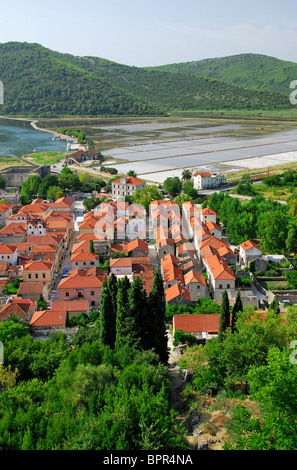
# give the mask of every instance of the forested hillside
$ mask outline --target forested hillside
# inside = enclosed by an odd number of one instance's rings
[[[260,89],[282,93],[289,95],[290,91],[290,83],[297,78],[297,63],[286,61],[260,54],[239,54],[239,55],[195,61],[170,64],[167,65],[149,68],[149,70],[164,71],[175,73],[188,74],[196,76],[201,76],[220,80],[224,82],[242,87]]]
[[[17,43],[0,44],[0,78],[4,85],[4,103],[1,107],[1,115],[34,115],[38,116],[59,115],[137,115],[160,115],[160,110],[142,102],[134,96],[110,84],[96,76],[61,59],[51,51],[37,44]]]
[[[176,110],[246,110],[261,110],[287,109],[292,107],[288,98],[282,94],[262,90],[258,91],[247,89],[210,78],[196,77],[186,73],[180,74],[162,71],[157,71],[123,65],[95,57],[78,57],[53,51],[36,44],[12,42],[0,45],[0,79],[4,85],[4,103],[1,107],[1,115],[44,116],[57,116],[152,115],[164,115]]]
[[[66,54],[62,58],[104,79],[115,86],[122,88],[148,103],[155,106],[160,106],[168,110],[196,110],[241,109],[268,109],[291,108],[289,99],[278,93],[263,91],[258,91],[246,89],[209,78],[195,77],[188,74],[176,74],[166,71],[148,70],[135,67],[131,67],[95,57],[76,57]]]

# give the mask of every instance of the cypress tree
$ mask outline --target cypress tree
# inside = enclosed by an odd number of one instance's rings
[[[232,313],[231,330],[233,334],[236,330],[236,322],[238,318],[238,312],[240,312],[243,310],[243,306],[240,294],[240,289],[237,294],[235,303],[232,310]]]
[[[119,349],[125,345],[130,343],[129,328],[129,324],[127,320],[129,311],[128,296],[130,286],[131,285],[126,275],[122,280],[118,280],[117,287],[117,305],[116,328],[116,337],[115,348]]]
[[[220,315],[219,328],[218,337],[220,342],[221,342],[225,339],[226,335],[226,331],[230,326],[230,310],[228,294],[226,290],[225,290],[223,294],[221,308]]]
[[[143,287],[143,280],[139,277],[135,277],[133,281],[129,290],[128,299],[128,305],[129,311],[127,319],[127,325],[130,330],[131,346],[136,348],[141,349],[145,348],[147,344],[147,322],[148,304],[146,292]]]
[[[111,295],[111,299],[113,310],[115,317],[117,314],[117,279],[113,272],[111,273],[108,279],[107,285]]]
[[[108,286],[102,288],[100,300],[100,339],[103,344],[110,346],[111,349],[113,349],[115,344],[116,328],[116,318],[114,312],[112,300],[112,296]]]
[[[161,274],[158,268],[154,271],[154,277],[152,286],[152,290],[149,297],[149,313],[148,336],[149,341],[148,346],[150,348],[154,348],[156,353],[160,356],[160,362],[167,363],[168,359],[167,337],[166,333],[165,314],[166,307],[164,293],[164,286]]]

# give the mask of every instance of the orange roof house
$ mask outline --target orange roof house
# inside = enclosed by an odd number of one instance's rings
[[[165,290],[165,294],[166,304],[176,304],[178,305],[184,303],[188,305],[192,305],[191,297],[189,291],[184,287],[178,284],[174,284],[173,286]]]
[[[10,302],[3,305],[0,311],[0,322],[9,319],[12,315],[16,315],[21,317],[25,320],[30,320],[35,310],[36,306],[36,302],[31,299],[22,299],[18,297],[11,300]]]
[[[64,310],[46,310],[44,311],[38,311],[34,313],[30,322],[30,327],[34,330],[45,330],[61,328],[65,328],[66,324],[66,320],[67,312]]]
[[[50,283],[53,278],[53,262],[40,260],[34,260],[24,265],[23,270],[23,280],[26,282],[33,282],[40,281],[44,283]]]
[[[173,318],[173,336],[177,330],[181,330],[187,334],[193,334],[199,340],[206,340],[218,335],[220,314],[201,314],[197,315],[193,314],[194,315],[175,315]]]
[[[97,268],[88,269],[81,269],[70,271],[67,277],[61,280],[57,288],[59,301],[87,300],[91,309],[99,308],[102,285],[103,280],[105,276],[103,275],[97,275]]]

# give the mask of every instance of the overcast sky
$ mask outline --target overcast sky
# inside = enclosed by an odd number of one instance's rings
[[[11,41],[35,42],[60,52],[67,52],[77,56],[94,55],[128,65],[141,66],[159,65],[177,62],[183,62],[250,52],[270,55],[278,58],[297,62],[297,3],[292,0],[249,0],[245,2],[232,0],[85,0],[50,0],[46,6],[42,0],[11,0],[0,3],[0,43]]]

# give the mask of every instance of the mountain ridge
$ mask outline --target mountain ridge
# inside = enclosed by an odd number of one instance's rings
[[[160,71],[121,64],[103,58],[91,56],[76,56],[51,50],[37,43],[8,42],[0,44],[0,78],[5,85],[5,101],[0,114],[12,115],[57,116],[73,115],[80,116],[119,115],[152,115],[161,116],[177,110],[203,110],[288,109],[292,107],[287,97],[278,92],[263,90],[254,90],[225,82],[212,77],[195,76],[191,73],[176,73],[162,70]]]
[[[292,81],[297,79],[297,63],[262,54],[252,53],[243,53],[235,55],[210,58],[200,60],[175,63],[151,67],[146,67],[147,70],[166,71],[173,73],[180,73],[219,79],[230,84],[256,89],[262,89],[282,93],[289,93],[291,80]]]

